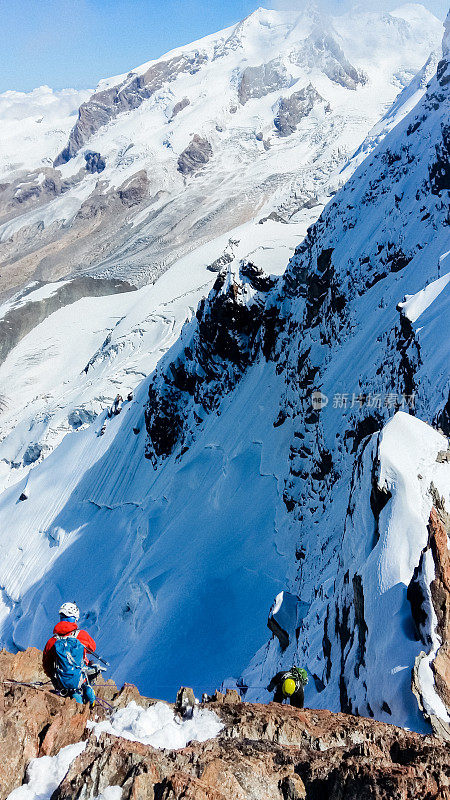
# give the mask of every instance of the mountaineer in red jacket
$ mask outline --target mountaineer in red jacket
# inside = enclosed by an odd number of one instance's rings
[[[43,653],[43,669],[52,682],[55,688],[63,695],[72,697],[79,703],[89,703],[92,708],[95,703],[95,693],[88,680],[86,669],[89,664],[86,651],[95,652],[96,644],[92,637],[84,630],[78,628],[79,610],[75,603],[63,603],[59,611],[60,621],[54,628],[52,637],[47,641]],[[92,674],[96,670],[88,670],[94,678]]]

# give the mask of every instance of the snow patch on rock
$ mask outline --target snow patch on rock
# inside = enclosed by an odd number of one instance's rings
[[[86,747],[85,741],[63,747],[55,756],[44,756],[30,760],[26,773],[26,783],[12,791],[6,800],[50,800],[51,796],[63,779],[75,758],[83,752]],[[120,795],[103,796],[103,800],[119,800]]]
[[[224,727],[213,712],[206,709],[199,709],[195,708],[191,719],[180,719],[167,704],[159,702],[145,709],[131,701],[126,707],[115,712],[109,719],[99,723],[88,723],[88,727],[92,729],[98,738],[102,733],[106,733],[133,741],[138,741],[144,744],[160,749],[179,749],[184,747],[191,741],[203,742],[217,736]]]

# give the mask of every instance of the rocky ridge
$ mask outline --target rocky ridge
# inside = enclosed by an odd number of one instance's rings
[[[443,57],[422,101],[368,158],[325,210],[296,251],[284,275],[274,284],[250,265],[223,268],[207,300],[199,306],[196,319],[186,327],[173,360],[164,360],[150,382],[146,419],[148,437],[147,454],[156,468],[168,456],[180,459],[205,426],[206,414],[219,414],[228,397],[256,365],[271,364],[284,384],[273,426],[292,425],[288,472],[284,476],[283,500],[288,514],[287,530],[298,523],[297,566],[292,571],[294,594],[310,602],[310,612],[291,633],[289,654],[318,665],[312,668],[318,703],[365,715],[398,719],[398,689],[387,672],[383,681],[374,666],[380,653],[380,631],[375,632],[386,585],[402,587],[396,600],[399,617],[410,619],[415,607],[405,597],[416,567],[427,589],[419,605],[426,633],[405,633],[419,675],[419,708],[435,728],[443,727],[449,737],[448,672],[448,548],[445,530],[449,497],[448,461],[439,454],[448,451],[448,377],[440,348],[436,349],[434,323],[414,324],[437,295],[446,308],[448,275],[445,270],[448,211],[448,58],[444,43]],[[404,515],[412,513],[407,503],[396,494],[402,482],[409,483],[425,509],[422,520],[412,523],[410,542],[417,535],[413,553],[384,555],[392,528],[404,526],[392,517],[400,504]],[[237,685],[246,692],[261,669],[261,661],[284,663],[274,644],[258,655]],[[401,447],[416,466],[414,475],[407,476],[407,465],[391,455],[390,447]],[[399,277],[418,293],[393,304]],[[352,369],[357,347],[370,347],[370,355],[355,373]],[[420,440],[429,440],[429,466],[423,465]],[[379,325],[368,315],[374,307],[387,312]],[[402,691],[410,692],[410,672],[401,677]],[[413,311],[412,305],[428,293],[431,299]],[[438,713],[427,694],[430,678]],[[410,710],[418,726],[417,707],[411,697]],[[385,645],[388,662],[393,648],[387,635]],[[429,648],[423,656],[417,649],[419,640]],[[376,590],[378,568],[384,576]],[[324,534],[319,538],[314,528],[317,523]]]
[[[73,701],[59,697],[41,687],[34,688],[5,680],[6,675],[29,681],[39,677],[40,651],[29,650],[16,656],[0,653],[2,715],[1,720],[1,800],[5,800],[12,789],[21,785],[30,758],[57,754],[60,748],[86,738],[87,747],[72,763],[68,772],[52,795],[53,800],[72,800],[96,797],[109,786],[121,786],[123,800],[180,800],[185,797],[200,800],[221,800],[232,797],[236,800],[312,800],[326,795],[331,800],[359,800],[362,796],[379,800],[412,800],[419,796],[434,800],[448,800],[450,794],[449,747],[431,736],[425,737],[374,721],[326,711],[299,710],[277,704],[263,705],[241,703],[236,693],[219,694],[207,705],[225,726],[219,736],[202,743],[194,742],[179,750],[163,750],[103,733],[99,738],[86,727],[89,716],[88,709],[80,710]],[[124,687],[121,692],[108,684],[98,689],[99,696],[107,696],[114,708],[124,707],[130,699],[146,707],[156,701],[140,697],[135,687]],[[100,718],[106,713],[100,708]]]

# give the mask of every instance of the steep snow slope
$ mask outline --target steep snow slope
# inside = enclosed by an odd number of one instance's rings
[[[427,714],[447,722],[429,664],[440,643],[429,602],[421,634],[416,630],[407,591],[427,545],[427,523],[431,507],[443,496],[448,506],[450,484],[446,437],[431,425],[449,432],[448,386],[448,346],[441,333],[448,315],[448,56],[446,52],[424,98],[366,159],[311,229],[278,282],[250,264],[231,261],[157,369],[98,437],[103,419],[66,437],[44,461],[0,495],[0,521],[8,536],[1,540],[2,641],[10,647],[42,643],[61,598],[74,597],[85,611],[83,619],[112,663],[118,679],[136,680],[148,693],[172,696],[179,683],[191,683],[198,692],[211,689],[227,674],[237,678],[247,698],[269,699],[265,687],[272,672],[296,659],[306,662],[311,678],[306,701],[312,706],[351,710],[419,728],[426,728],[410,689],[411,669],[424,646],[431,654],[418,665],[418,688]],[[266,617],[272,598],[285,588],[304,602],[288,632],[290,644],[284,655],[276,638],[266,644]],[[420,576],[428,594],[433,571],[429,556],[423,555]],[[146,303],[133,292],[123,303]],[[174,331],[190,303],[184,298]],[[150,370],[152,356],[137,355]],[[102,332],[111,324],[105,307]],[[151,313],[164,298],[154,297]]]
[[[342,172],[323,161],[321,155],[302,164],[306,181],[315,183],[314,198],[292,189],[298,159],[304,160],[307,130],[275,141],[277,151],[251,151],[254,162],[249,180],[257,183],[265,169],[274,175],[280,164],[280,146],[293,140],[283,179],[274,196],[279,210],[261,225],[257,218],[237,227],[233,218],[232,229],[214,239],[210,224],[205,229],[205,244],[195,248],[195,235],[189,227],[189,254],[175,263],[159,289],[143,288],[138,295],[96,299],[92,295],[105,294],[128,288],[113,281],[94,284],[81,277],[36,288],[32,284],[0,307],[0,363],[14,350],[0,369],[0,406],[2,411],[0,441],[0,472],[2,485],[19,481],[32,465],[49,453],[65,434],[89,422],[110,403],[118,392],[125,397],[145,373],[152,368],[200,297],[210,289],[214,272],[227,263],[236,265],[245,258],[272,273],[281,271],[311,222],[315,221],[325,197],[317,195],[318,164],[320,168],[319,180],[336,187],[352,174],[358,163],[410,109],[422,94],[438,56],[434,54],[364,141]],[[317,25],[326,23],[313,17],[291,19],[261,10],[235,29],[209,38],[201,46],[214,50],[215,58],[201,84],[206,90],[215,80],[218,59],[223,68],[223,58],[246,59],[235,77],[244,92],[269,93],[266,97],[255,97],[238,106],[234,119],[260,102],[274,103],[274,89],[263,81],[267,74],[244,66],[250,57],[256,63],[266,47],[280,48],[281,60],[292,66],[292,53],[303,53],[302,69],[325,69],[325,82],[336,91],[340,89],[344,103],[367,84],[347,85],[352,68],[328,39],[312,54],[312,41],[317,41]],[[425,52],[439,26],[422,7],[406,7],[404,17],[412,16],[412,27],[389,14],[337,18],[334,36],[342,36],[347,48],[357,48],[357,58],[368,59],[356,40],[371,41],[371,61],[375,61],[374,39],[379,38],[376,53],[383,56],[381,68],[374,71],[364,105],[367,110],[392,88],[378,88],[376,100],[370,99],[375,81],[388,81],[392,60],[380,33],[387,25],[390,39],[401,35],[402,46],[393,58],[409,64],[406,43],[420,31],[420,53]],[[51,219],[52,205],[44,202],[48,192],[62,191],[61,201],[75,209],[84,183],[97,179],[91,173],[72,191],[68,177],[56,181],[41,174],[43,191],[33,218]],[[139,210],[139,181],[125,194],[128,217],[127,246],[132,253],[134,236],[148,212]],[[171,330],[168,316],[158,308],[161,295],[165,304],[185,293],[189,303],[176,303],[176,325]],[[123,112],[122,122],[131,138],[136,135],[148,136],[148,127],[140,129],[133,111]],[[99,213],[97,229],[89,228],[89,243],[94,245],[105,229],[104,212]],[[133,80],[134,73],[100,83],[102,92]],[[214,112],[216,100],[204,103],[204,92],[198,98],[195,115]],[[174,135],[184,136],[183,114],[192,111],[185,106],[176,115]],[[157,119],[152,98],[135,109],[141,115],[148,102],[146,121]],[[27,251],[27,228],[14,244],[20,255]],[[180,199],[188,228],[191,222],[188,199],[182,191]],[[230,146],[242,146],[245,115]],[[163,226],[171,225],[171,210],[165,205],[159,218]],[[58,307],[74,302],[85,293],[87,299],[46,319]],[[316,145],[331,135],[328,129],[313,135]],[[196,89],[203,63],[188,78]],[[143,238],[139,251],[149,259],[149,241]],[[198,52],[197,43],[172,55],[169,61],[185,52]],[[205,198],[192,200],[195,213],[206,204]],[[209,174],[201,186],[210,203]],[[56,248],[53,256],[66,267],[66,257]],[[115,171],[132,168],[133,160],[114,166]],[[112,147],[110,125],[105,126],[102,134]],[[241,190],[230,198],[234,215]],[[229,42],[219,59],[217,41]],[[15,258],[12,268],[14,276],[20,275],[20,265]],[[100,177],[114,173],[108,162]],[[341,148],[336,164],[342,163],[346,151]],[[142,74],[150,69],[148,63],[134,72]],[[242,180],[242,165],[233,180]],[[218,214],[219,227],[229,227]],[[154,240],[150,246],[159,248],[162,242]],[[311,28],[316,38],[304,37]],[[358,96],[355,109],[364,99]],[[112,233],[117,240],[117,223]],[[170,84],[172,93],[178,78]],[[333,122],[333,131],[341,127]],[[223,201],[223,181],[220,190]]]
[[[2,271],[0,290],[9,293],[30,279],[51,280],[88,268],[92,274],[129,280],[140,286],[157,276],[187,252],[251,220],[258,221],[272,215],[281,224],[294,220],[308,226],[315,206],[315,219],[337,183],[331,175],[340,169],[372,126],[438,46],[443,25],[421,6],[409,5],[394,13],[356,13],[329,18],[310,11],[297,17],[260,9],[238,25],[172,52],[125,74],[99,83],[96,93],[80,107],[79,118],[53,169],[39,169],[6,182],[1,195],[0,230]]]
[[[210,242],[179,261],[156,282],[135,292],[107,296],[103,283],[99,288],[100,297],[90,296],[79,300],[75,290],[80,279],[33,287],[0,307],[0,354],[6,359],[0,365],[0,486],[18,483],[29,472],[30,468],[48,455],[65,435],[86,426],[109,407],[118,393],[125,398],[154,367],[163,354],[176,339],[185,320],[192,316],[200,300],[210,289],[217,275],[207,268],[215,259],[222,260],[224,252],[230,263],[239,263],[240,258],[249,259],[276,274],[281,273],[303,233],[303,225],[291,225],[282,237],[276,222],[269,221],[262,227],[248,224],[235,231],[236,240],[225,236]],[[55,313],[48,309],[49,301],[64,290],[69,298]],[[82,285],[80,292],[89,293]]]

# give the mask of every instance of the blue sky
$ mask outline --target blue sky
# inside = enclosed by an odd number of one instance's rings
[[[0,92],[10,89],[26,91],[43,84],[56,88],[94,88],[99,79],[124,72],[171,49],[233,24],[250,13],[260,4],[270,8],[288,0],[268,2],[261,0],[163,0],[151,0],[0,0]],[[448,0],[427,0],[423,3],[438,16],[443,19],[448,8]],[[343,10],[350,0],[320,0],[335,11]],[[402,0],[378,0],[376,8],[402,5]],[[366,0],[358,5],[374,8],[373,4]],[[290,7],[295,2],[300,6],[303,0],[289,0]]]

